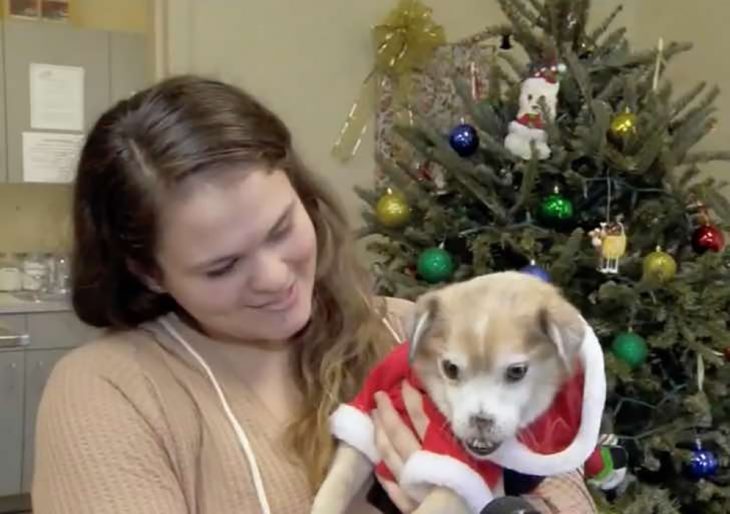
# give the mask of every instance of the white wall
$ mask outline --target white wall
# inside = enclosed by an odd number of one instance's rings
[[[296,145],[308,163],[329,179],[345,200],[353,221],[357,222],[360,203],[351,191],[354,184],[369,185],[373,175],[373,149],[371,132],[354,160],[344,166],[331,157],[330,150],[362,81],[374,62],[369,30],[396,4],[397,0],[317,0],[311,1],[291,0],[240,1],[226,0],[168,0],[165,4],[165,41],[160,41],[168,61],[163,73],[193,72],[207,74],[236,83],[259,97],[282,116],[294,133]],[[502,21],[497,3],[492,0],[423,0],[434,9],[434,18],[444,26],[450,41],[475,33],[486,26]],[[617,2],[613,0],[594,1],[596,15],[608,12]],[[622,19],[630,25],[634,21],[633,7],[627,9]]]

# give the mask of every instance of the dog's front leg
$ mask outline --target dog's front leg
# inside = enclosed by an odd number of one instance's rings
[[[471,514],[470,510],[466,503],[463,499],[450,489],[442,487],[436,487],[429,492],[416,510],[411,514]]]
[[[356,449],[344,443],[340,443],[337,449],[330,469],[323,483],[315,497],[312,508],[312,514],[345,514],[354,497],[364,484],[371,474],[373,467],[368,458]]]

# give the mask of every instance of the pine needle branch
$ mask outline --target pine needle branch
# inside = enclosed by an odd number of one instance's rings
[[[517,199],[509,211],[510,216],[513,217],[524,207],[533,192],[539,173],[539,165],[537,157],[533,151],[532,158],[526,164],[520,189]]]
[[[501,128],[496,122],[496,117],[493,116],[493,111],[486,109],[480,109],[480,106],[473,100],[471,90],[464,80],[456,77],[453,82],[455,91],[462,101],[467,111],[479,127],[486,131],[491,133],[496,132]]]
[[[631,67],[636,66],[653,65],[656,61],[658,51],[657,48],[636,53],[629,56],[625,61],[618,63],[611,63],[620,66],[624,66]],[[666,47],[662,53],[665,64],[678,55],[692,49],[693,45],[690,43],[680,43],[672,42]],[[653,69],[652,67],[651,73],[653,73]]]
[[[598,45],[594,53],[597,56],[605,55],[609,53],[615,49],[624,38],[627,31],[627,28],[622,27],[610,33],[605,40],[605,41]]]
[[[511,4],[515,10],[517,14],[521,16],[528,22],[533,25],[544,29],[547,28],[547,24],[545,23],[545,19],[540,16],[540,13],[536,13],[532,11],[520,0],[511,0]]]
[[[508,0],[498,0],[501,9],[512,25],[512,34],[514,38],[526,51],[532,58],[536,58],[540,56],[542,52],[542,45],[538,38],[534,34],[533,29],[517,11]]]
[[[700,169],[696,165],[691,165],[687,170],[683,172],[680,178],[677,183],[678,190],[674,192],[679,193],[684,191],[689,185],[693,181],[702,173]]]
[[[687,107],[703,92],[707,85],[707,82],[701,82],[676,100],[672,105],[672,118],[679,116],[682,112]]]
[[[684,115],[672,122],[672,128],[676,130],[683,125],[697,123],[702,119],[710,115],[712,111],[708,110],[715,102],[718,98],[720,93],[719,87],[715,86],[707,92],[699,104]]]
[[[528,0],[528,1],[532,7],[538,14],[540,16],[544,19],[546,19],[546,16],[545,5],[538,0]]]
[[[567,68],[574,78],[578,85],[584,100],[586,104],[590,104],[593,98],[592,85],[588,71],[575,54],[571,51],[567,50],[564,55]]]
[[[558,285],[567,284],[571,279],[576,271],[575,260],[575,256],[580,253],[580,249],[586,235],[582,229],[577,229],[572,232],[570,236],[563,246],[559,254],[550,267],[550,274]]]
[[[710,207],[725,224],[730,224],[730,201],[728,201],[727,197],[720,193],[715,188],[704,191],[704,198]]]
[[[620,92],[623,86],[624,81],[623,76],[616,74],[610,80],[600,93],[596,97],[598,100],[609,101]]]
[[[473,35],[461,39],[453,44],[460,46],[470,47],[491,39],[504,36],[512,33],[512,29],[510,25],[504,24],[505,25],[490,26]]]
[[[573,44],[573,50],[578,49],[585,39],[586,28],[591,8],[591,0],[577,0],[574,7],[574,10],[576,22],[572,28],[572,34],[570,34],[570,39]]]
[[[683,159],[682,164],[691,165],[716,161],[730,161],[730,151],[703,151],[699,152],[690,153]]]
[[[427,122],[418,115],[419,130],[429,139],[430,144],[425,143],[411,130],[402,127],[398,129],[399,133],[413,144],[415,148],[427,158],[441,162],[446,168],[452,170],[453,176],[463,187],[465,191],[480,201],[493,215],[498,222],[503,224],[508,222],[507,212],[496,197],[476,181],[471,175],[474,171],[472,166],[450,148],[441,135],[428,126]]]
[[[623,10],[623,5],[618,5],[604,20],[589,36],[589,40],[595,43],[606,33],[617,17]]]
[[[526,66],[519,61],[513,53],[502,52],[498,54],[500,60],[505,61],[513,72],[518,78],[523,79],[527,76],[528,71]]]

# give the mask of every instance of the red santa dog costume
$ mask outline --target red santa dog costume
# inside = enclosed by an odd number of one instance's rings
[[[403,468],[400,485],[415,498],[420,499],[427,486],[436,485],[449,487],[465,499],[475,513],[481,511],[495,496],[494,491],[500,487],[504,468],[527,475],[549,476],[582,468],[587,461],[595,461],[600,455],[597,447],[606,391],[602,349],[593,331],[586,324],[586,332],[580,353],[578,371],[565,382],[549,409],[513,439],[505,441],[485,460],[477,460],[470,456],[451,432],[448,422],[429,398],[408,363],[408,344],[400,344],[371,372],[361,391],[351,403],[340,405],[331,418],[331,429],[335,437],[359,450],[373,462],[376,473],[384,480],[394,480],[393,476],[381,460],[375,447],[373,425],[369,414],[375,407],[374,394],[379,391],[387,393],[394,406],[406,423],[413,428],[401,396],[402,383],[405,379],[422,394],[424,411],[429,421],[421,450],[410,457]]]

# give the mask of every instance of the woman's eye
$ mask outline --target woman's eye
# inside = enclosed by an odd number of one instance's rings
[[[289,222],[270,234],[270,238],[269,239],[273,242],[278,242],[284,239],[290,233],[292,224]]]
[[[230,261],[224,266],[214,269],[206,271],[206,276],[210,278],[218,278],[223,276],[230,272],[234,267],[238,260],[236,259]]]
[[[459,377],[459,373],[460,371],[458,366],[452,362],[448,360],[442,360],[442,369],[445,376],[450,380],[457,380]]]

